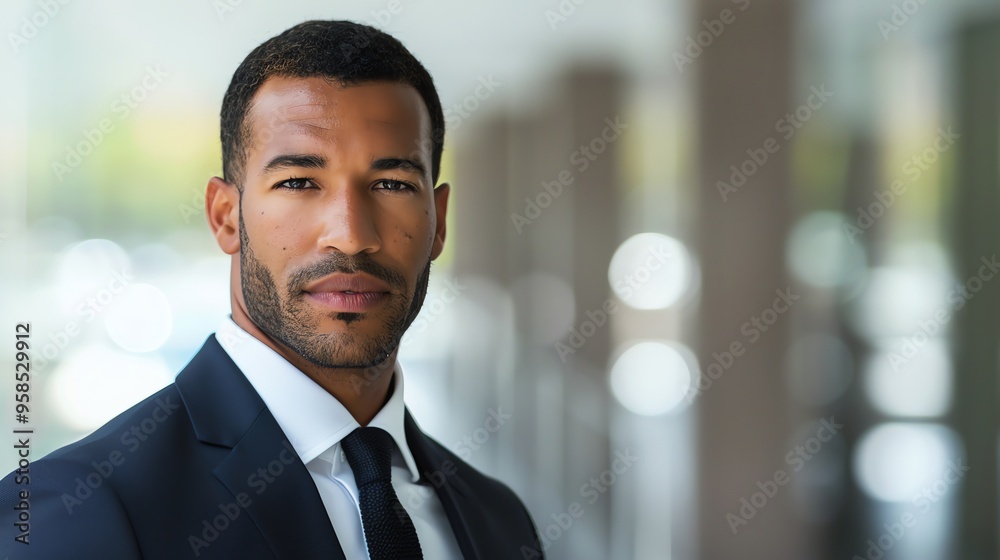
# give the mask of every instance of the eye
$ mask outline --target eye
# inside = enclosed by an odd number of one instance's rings
[[[402,181],[391,179],[381,179],[374,184],[379,185],[384,185],[385,188],[379,190],[385,190],[391,192],[404,192],[408,190],[415,192],[417,191],[416,187],[408,183]]]
[[[274,188],[279,188],[289,190],[304,190],[315,187],[313,184],[311,179],[307,178],[291,178],[276,184]]]

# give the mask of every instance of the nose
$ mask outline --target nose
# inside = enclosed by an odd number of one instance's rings
[[[333,250],[349,255],[365,252],[374,253],[380,249],[381,242],[376,225],[373,204],[364,189],[352,184],[346,184],[332,192],[321,204],[319,211],[321,215],[322,231],[318,238],[318,248],[321,254]]]

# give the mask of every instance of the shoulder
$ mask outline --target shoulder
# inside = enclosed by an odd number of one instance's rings
[[[162,434],[184,428],[189,426],[187,415],[184,411],[184,404],[176,385],[172,383],[141,401],[112,419],[95,431],[81,439],[58,449],[43,458],[39,462],[54,461],[94,468],[93,462],[109,461],[112,465],[125,463],[127,458],[144,454],[155,454],[158,448],[162,446],[167,437],[154,437],[158,432]]]
[[[26,462],[0,480],[0,511],[15,511],[14,520],[23,524],[16,532],[25,536],[19,542],[9,538],[0,543],[0,555],[21,558],[139,558],[139,550],[126,507],[121,503],[122,487],[133,488],[138,480],[148,480],[149,473],[139,474],[167,454],[162,442],[171,438],[151,438],[154,433],[168,434],[187,421],[176,385],[171,384],[120,414],[92,433],[37,460],[29,455]],[[32,442],[26,442],[30,451]]]
[[[504,535],[508,543],[522,543],[515,548],[523,554],[526,549],[530,552],[527,557],[542,558],[542,549],[535,524],[528,510],[521,499],[507,484],[475,468],[439,442],[424,434],[428,452],[435,457],[435,469],[421,473],[431,485],[438,486],[450,484],[474,503],[484,516],[491,533],[497,535]]]
[[[477,496],[490,500],[486,503],[509,512],[521,512],[528,513],[526,507],[517,495],[507,484],[496,478],[484,473],[468,463],[449,449],[434,439],[428,436],[428,442],[443,459],[438,469],[444,476],[455,476],[461,479]],[[422,473],[431,478],[434,473]]]

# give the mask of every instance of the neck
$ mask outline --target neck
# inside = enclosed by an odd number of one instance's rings
[[[274,339],[261,330],[249,317],[246,311],[238,302],[234,302],[232,316],[234,322],[253,336],[275,351],[329,393],[341,403],[361,426],[366,426],[389,399],[398,348],[391,353],[382,363],[366,368],[329,368],[317,365],[307,360],[286,345]]]

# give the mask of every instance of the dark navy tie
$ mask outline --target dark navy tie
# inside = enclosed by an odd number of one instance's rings
[[[420,544],[412,521],[399,500],[391,484],[391,462],[394,443],[391,435],[381,428],[360,427],[340,441],[342,448],[354,474],[358,488],[363,529],[371,560],[410,559],[422,559]]]

